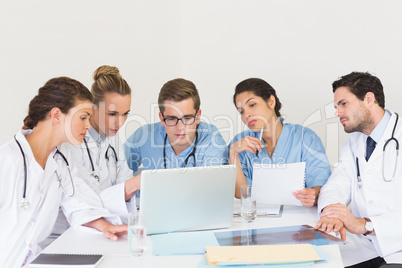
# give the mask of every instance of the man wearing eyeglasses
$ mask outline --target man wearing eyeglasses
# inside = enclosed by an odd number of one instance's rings
[[[159,114],[160,122],[153,124],[144,125],[134,132],[124,144],[124,149],[129,167],[136,173],[141,164],[144,170],[155,169],[180,168],[187,167],[220,165],[228,163],[226,143],[215,126],[200,121],[201,114],[199,94],[194,84],[190,81],[180,78],[169,81],[163,85],[158,97]]]
[[[340,159],[331,176],[321,190],[318,201],[318,210],[321,216],[315,228],[327,232],[339,232],[343,240],[348,239],[349,244],[340,246],[344,264],[354,267],[401,267],[402,259],[402,163],[398,155],[399,143],[402,137],[401,126],[397,114],[385,109],[385,98],[381,81],[376,77],[368,73],[353,72],[342,77],[333,83],[334,100],[335,112],[344,128],[345,132],[352,133],[348,140],[341,148]]]

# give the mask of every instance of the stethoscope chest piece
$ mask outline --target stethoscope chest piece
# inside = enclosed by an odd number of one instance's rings
[[[100,181],[99,176],[96,174],[91,174],[91,178],[92,176],[98,183]]]
[[[90,160],[91,168],[91,174],[90,176],[96,180],[99,184],[100,180],[99,175],[95,173],[95,168],[94,163],[92,159],[88,144],[86,140],[87,139],[82,140],[84,141],[86,148],[89,160]],[[106,148],[105,157],[106,160],[109,165],[109,155],[108,153],[110,148],[112,151],[114,156],[115,164],[116,169],[118,160],[117,154],[114,148],[114,147],[109,144],[107,150]],[[115,185],[117,178],[116,176],[115,183],[112,185]]]
[[[19,208],[21,208],[21,210],[25,211],[29,209],[29,203],[27,199],[25,198],[23,198],[18,204]]]

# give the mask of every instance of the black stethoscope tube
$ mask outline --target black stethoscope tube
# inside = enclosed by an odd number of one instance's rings
[[[197,127],[196,132],[195,143],[192,151],[186,158],[184,162],[184,167],[186,167],[190,157],[193,157],[194,159],[194,167],[196,167],[196,158],[195,153],[198,142],[198,129]],[[166,163],[166,148],[167,134],[165,134],[164,140],[163,153],[164,169],[166,169],[167,168]]]
[[[14,138],[21,152],[24,162],[24,181],[23,198],[19,204],[19,207],[20,205],[21,209],[26,210],[29,208],[29,203],[26,199],[27,185],[27,177],[28,173],[27,168],[27,164],[25,154],[20,143],[19,142],[16,138],[16,136],[14,136]],[[56,151],[54,156],[57,154],[59,154],[65,162],[69,171],[70,179],[72,184],[73,190],[73,194],[69,196],[71,197],[74,196],[75,192],[75,188],[73,182],[70,170],[69,164],[65,156],[56,148]],[[59,183],[61,183],[61,182],[59,179]],[[64,192],[64,187],[63,190]]]
[[[394,137],[394,135],[399,118],[399,116],[397,112],[396,114],[395,112],[396,118],[392,133],[391,138],[386,141],[383,148],[383,163],[382,170],[383,180],[387,182],[389,182],[393,179],[389,180],[385,179],[384,172],[384,155],[386,148],[386,147],[391,141],[395,141],[396,146],[397,156],[398,158],[399,152],[399,144],[398,140]],[[358,157],[356,157],[356,161],[357,177],[358,184],[359,188],[361,187],[362,183],[361,179],[359,166]],[[395,176],[396,169],[396,165],[395,167],[393,177]]]
[[[25,155],[21,145],[18,140],[17,140],[15,135],[14,134],[14,138],[16,142],[19,147],[20,150],[23,157],[24,163],[24,184],[23,199],[27,198],[26,197],[27,178],[27,165]]]
[[[94,165],[90,152],[86,139],[84,137],[84,141],[88,155],[90,162],[93,175],[96,180],[99,181],[99,176],[94,174],[95,173],[95,169]],[[107,149],[105,153],[105,158],[108,162],[109,160],[108,152],[110,148],[113,152],[116,163],[117,165],[118,159],[117,154],[114,148],[114,147],[109,144]]]
[[[91,166],[92,172],[95,172],[93,161],[91,157],[88,145],[86,140],[84,137],[84,141],[86,148],[89,158]]]
[[[394,137],[394,135],[396,128],[399,118],[399,117],[398,113],[395,113],[396,117],[396,119],[393,129],[391,138],[386,141],[383,148],[383,152],[385,152],[386,147],[391,140],[395,141],[396,145],[396,149],[399,153],[399,144],[398,140]]]

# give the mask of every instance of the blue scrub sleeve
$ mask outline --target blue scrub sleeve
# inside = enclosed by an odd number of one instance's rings
[[[209,145],[206,149],[204,153],[203,162],[203,166],[207,166],[226,165],[228,164],[228,151],[226,143],[221,135],[219,131],[216,127],[213,127]]]
[[[131,135],[123,145],[124,151],[126,158],[127,163],[130,168],[134,172],[136,172],[141,164],[142,163],[142,159],[141,154],[139,143],[143,134],[142,128],[140,128]]]
[[[239,159],[243,172],[244,175],[247,181],[248,185],[252,185],[253,166],[248,156],[249,156],[249,153],[246,151],[244,151],[239,154]],[[237,135],[236,135],[234,139],[230,142],[227,148],[228,152],[228,157],[229,159],[230,148],[232,144],[243,138],[243,136],[241,136],[245,133],[241,133]]]
[[[304,128],[303,136],[302,149],[302,160],[300,161],[306,162],[306,172],[305,177],[306,181],[305,183],[307,188],[311,188],[315,186],[323,186],[327,181],[331,173],[329,162],[323,145],[319,137],[311,130],[307,128]]]

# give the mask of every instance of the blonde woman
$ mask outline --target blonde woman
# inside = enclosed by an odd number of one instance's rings
[[[99,194],[105,208],[114,213],[119,215],[125,223],[128,211],[136,210],[134,194],[140,187],[140,177],[133,177],[133,173],[127,164],[124,152],[117,133],[126,120],[130,111],[131,101],[131,89],[127,83],[120,74],[118,68],[104,65],[96,69],[93,76],[94,80],[91,90],[93,97],[94,106],[90,120],[91,128],[86,135],[83,143],[79,146],[70,146],[73,158],[79,168],[78,175],[85,180],[90,187]]]

